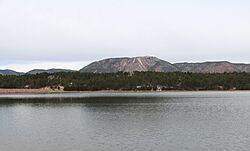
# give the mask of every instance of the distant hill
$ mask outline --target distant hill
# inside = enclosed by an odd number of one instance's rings
[[[146,56],[144,57],[134,57],[130,58],[126,57],[122,58],[113,58],[105,59],[100,61],[94,62],[81,69],[80,72],[85,72],[100,73],[104,73],[123,72],[142,71],[147,71],[166,72],[173,72],[178,71],[178,67],[177,69],[175,66],[168,62],[157,58],[156,57]]]
[[[47,73],[51,73],[66,72],[74,72],[74,70],[64,69],[50,69],[46,70],[42,69],[36,69],[32,70],[26,73],[27,74],[34,74]]]
[[[13,71],[14,70],[10,70],[6,69],[8,70],[0,70],[0,75],[21,75],[25,74],[25,73]]]
[[[144,71],[168,72],[177,72],[175,71],[182,72],[205,73],[221,73],[228,72],[226,73],[235,72],[250,72],[250,64],[240,64],[232,63],[225,61],[214,62],[192,63],[178,63],[172,64],[168,62],[155,57],[147,56],[145,57],[134,57],[130,58],[126,57],[122,58],[112,58],[106,59],[99,61],[94,62],[81,69],[80,72],[102,73],[108,73],[119,72],[119,71],[123,72]]]

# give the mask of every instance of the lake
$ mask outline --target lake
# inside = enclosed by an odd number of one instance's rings
[[[223,151],[248,151],[250,147],[250,92],[237,92],[162,92],[144,93],[140,92],[136,93],[105,93],[100,92],[72,93],[33,95],[0,95],[0,150],[3,151],[167,151],[216,151],[214,150]]]

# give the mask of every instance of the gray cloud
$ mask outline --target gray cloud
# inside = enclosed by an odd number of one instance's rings
[[[239,62],[249,62],[250,48],[249,38],[250,32],[250,2],[245,0],[231,1],[203,1],[192,0],[188,1],[182,0],[172,1],[164,0],[108,0],[104,1],[100,0],[73,0],[69,1],[63,0],[21,0],[2,0],[0,3],[0,58],[2,65],[4,62],[33,61],[90,61],[107,57],[124,56],[154,55],[172,62],[187,61],[224,60]]]

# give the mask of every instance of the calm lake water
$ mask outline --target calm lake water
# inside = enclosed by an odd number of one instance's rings
[[[249,151],[250,147],[250,92],[164,92],[162,93],[71,93],[39,95],[0,95],[0,150],[3,151],[167,151],[228,151]]]

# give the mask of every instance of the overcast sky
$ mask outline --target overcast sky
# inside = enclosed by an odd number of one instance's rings
[[[0,0],[0,69],[9,68],[19,71],[27,71],[33,68],[64,68],[79,69],[85,65],[92,61],[109,57],[138,56],[152,55],[171,62],[194,62],[218,60],[226,60],[234,62],[250,62],[250,0]]]

